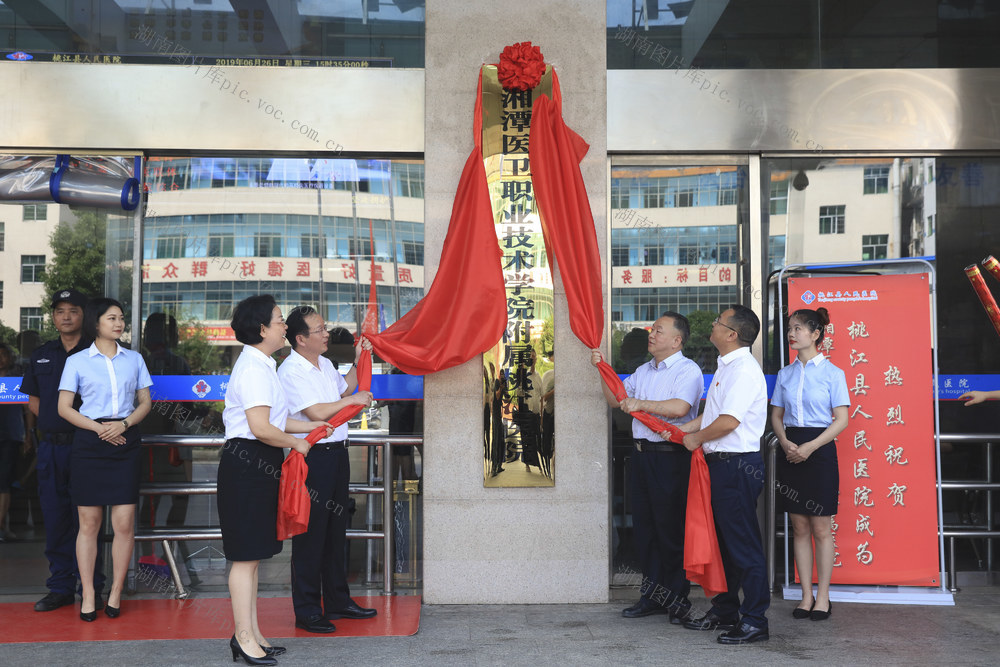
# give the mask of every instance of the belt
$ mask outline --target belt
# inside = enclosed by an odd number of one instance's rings
[[[312,449],[327,450],[334,450],[347,449],[349,446],[349,442],[348,438],[343,440],[330,442],[323,442],[313,445]]]
[[[733,458],[740,457],[751,454],[758,453],[756,452],[715,452],[711,453],[706,453],[705,456],[706,461],[724,461]]]
[[[661,442],[656,442],[645,439],[634,439],[634,443],[637,451],[642,452],[685,452],[689,451],[683,445]]]
[[[50,432],[42,431],[42,437],[41,439],[50,443],[58,445],[68,445],[72,444],[75,432]]]

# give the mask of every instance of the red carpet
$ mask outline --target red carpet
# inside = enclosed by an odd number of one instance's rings
[[[96,621],[89,623],[79,620],[79,603],[46,613],[33,612],[33,602],[0,604],[0,642],[9,643],[181,639],[226,639],[233,635],[233,621],[229,598],[204,598],[190,600],[156,599],[123,601],[121,616],[112,620],[100,611]],[[389,636],[408,636],[416,634],[419,628],[421,598],[417,596],[374,596],[354,598],[360,606],[378,609],[378,615],[374,619],[362,620],[340,619],[334,621],[338,631],[331,634],[312,634],[294,627],[294,613],[290,598],[259,598],[258,603],[258,617],[262,632],[270,639],[294,637],[322,637],[327,638]]]

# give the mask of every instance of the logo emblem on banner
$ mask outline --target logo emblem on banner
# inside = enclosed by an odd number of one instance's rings
[[[192,387],[192,391],[200,398],[204,398],[211,390],[211,386],[207,384],[204,380],[200,380]]]
[[[807,290],[802,294],[801,299],[806,305],[810,304],[814,301],[816,297],[812,292]]]

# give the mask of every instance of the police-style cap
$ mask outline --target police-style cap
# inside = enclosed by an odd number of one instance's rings
[[[54,310],[59,303],[64,302],[81,308],[85,308],[88,302],[88,297],[76,290],[73,289],[57,290],[53,295],[50,308]]]

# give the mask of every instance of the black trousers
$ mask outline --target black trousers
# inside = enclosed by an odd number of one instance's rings
[[[632,510],[634,542],[638,561],[643,573],[642,598],[665,607],[678,603],[685,605],[691,588],[683,567],[685,518],[691,454],[681,446],[677,450],[665,452],[645,451],[633,451],[631,464]]]
[[[350,470],[348,451],[342,445],[336,446],[321,443],[313,447],[306,458],[308,473],[306,483],[311,499],[309,524],[306,532],[292,538],[291,576],[293,605],[296,617],[307,618],[314,615],[331,613],[346,607],[352,602],[347,581],[346,534],[349,518],[348,510]]]
[[[711,482],[712,507],[727,584],[728,591],[714,597],[712,611],[723,616],[739,613],[745,621],[757,627],[768,628],[766,614],[770,601],[766,563],[756,511],[756,503],[764,485],[764,467],[760,452],[739,454],[710,454],[706,456]],[[744,593],[741,605],[738,592],[741,588]]]

